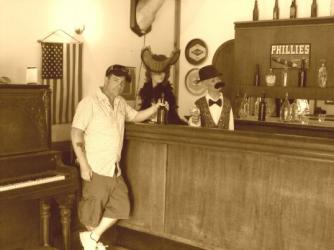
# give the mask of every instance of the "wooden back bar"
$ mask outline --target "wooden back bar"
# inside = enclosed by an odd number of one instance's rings
[[[119,223],[123,226],[207,249],[246,250],[273,249],[301,249],[324,250],[334,249],[334,140],[327,139],[240,131],[233,132],[220,130],[167,125],[163,126],[143,124],[126,124],[126,139],[123,155],[123,167],[129,183],[133,205],[132,215],[130,219]]]

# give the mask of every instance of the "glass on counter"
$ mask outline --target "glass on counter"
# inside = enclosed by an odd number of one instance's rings
[[[324,122],[326,117],[326,113],[319,113],[318,116],[318,122],[320,123]]]
[[[200,119],[200,110],[195,104],[190,110],[190,115],[189,119],[191,119],[191,122],[195,124],[199,123]]]

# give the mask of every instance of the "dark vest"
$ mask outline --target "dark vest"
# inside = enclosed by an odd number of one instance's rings
[[[196,106],[200,109],[201,125],[202,127],[211,128],[217,128],[228,129],[229,127],[229,123],[231,107],[230,101],[227,97],[223,97],[223,106],[221,114],[217,126],[215,123],[210,113],[209,107],[205,96],[200,98],[195,102]]]

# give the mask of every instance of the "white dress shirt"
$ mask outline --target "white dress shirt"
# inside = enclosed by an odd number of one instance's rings
[[[120,161],[123,142],[125,121],[131,121],[134,119],[138,112],[128,105],[122,96],[117,96],[114,100],[114,108],[110,103],[108,97],[99,88],[95,95],[86,97],[79,102],[72,124],[72,127],[77,128],[84,131],[85,149],[88,162],[94,172],[101,175],[108,176],[113,176],[115,169],[115,162],[116,164]]]

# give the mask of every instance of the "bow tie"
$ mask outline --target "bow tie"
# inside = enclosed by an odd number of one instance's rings
[[[211,105],[215,104],[219,106],[223,105],[222,104],[222,100],[220,99],[216,100],[218,101],[214,101],[211,99],[210,98],[208,104],[209,102],[209,106],[213,106]]]

